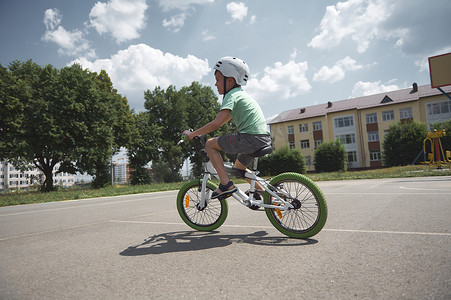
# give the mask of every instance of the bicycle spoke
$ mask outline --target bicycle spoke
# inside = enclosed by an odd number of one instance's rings
[[[201,193],[198,189],[198,186],[195,186],[187,190],[184,200],[183,207],[185,207],[185,214],[188,219],[193,223],[200,226],[208,226],[216,222],[221,214],[222,211],[221,204],[218,200],[209,200],[206,207],[202,209],[198,208],[201,201]],[[212,195],[210,189],[206,195]]]
[[[294,201],[300,201],[300,207],[295,209],[291,209],[282,213],[282,218],[275,208],[273,209],[273,213],[278,223],[285,228],[291,231],[304,231],[315,225],[317,221],[319,213],[317,200],[311,190],[301,182],[295,181],[284,181],[279,183],[277,187],[283,192],[280,194],[287,194],[283,197],[289,202]],[[275,204],[277,200],[273,198]]]

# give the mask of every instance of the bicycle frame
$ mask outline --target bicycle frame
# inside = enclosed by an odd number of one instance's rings
[[[257,176],[255,172],[251,172],[245,171],[245,177],[251,180],[250,184],[249,197],[242,191],[237,187],[237,191],[230,196],[236,200],[247,207],[254,205],[259,207],[270,208],[286,211],[289,209],[293,209],[294,207],[291,203],[281,198],[274,190],[275,188],[270,185],[269,182],[264,179]],[[199,205],[200,210],[201,209],[207,206],[207,200],[206,189],[207,181],[210,180],[212,175],[219,179],[218,175],[211,162],[209,161],[203,163],[204,167],[204,172],[202,184],[201,199]],[[266,192],[267,192],[272,196],[278,200],[273,202],[278,202],[279,205],[264,204],[262,200],[258,200],[254,199],[255,189],[255,182],[259,182]],[[289,194],[284,192],[283,190],[278,190],[277,192],[288,198],[291,198]],[[224,165],[228,174],[233,168],[232,167]],[[255,160],[259,160],[256,157]]]

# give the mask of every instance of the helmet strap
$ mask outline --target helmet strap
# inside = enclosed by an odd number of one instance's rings
[[[227,77],[223,76],[223,98],[224,100],[226,93],[227,95],[226,86],[226,81]]]
[[[235,84],[235,86],[233,87],[228,91],[226,89],[226,79],[229,78],[224,76],[223,87],[224,88],[223,91],[224,91],[223,95],[223,99],[224,99],[227,93],[234,88],[238,87],[240,87],[240,85],[239,84]]]

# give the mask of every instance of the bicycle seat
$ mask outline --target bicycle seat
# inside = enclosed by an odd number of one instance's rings
[[[251,155],[255,157],[260,157],[270,153],[273,151],[272,145],[268,145],[253,153]]]

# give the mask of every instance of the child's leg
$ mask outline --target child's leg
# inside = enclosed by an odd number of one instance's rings
[[[250,172],[250,170],[243,164],[237,159],[234,164],[234,168],[239,168],[237,169],[246,170],[248,172]],[[255,188],[258,190],[264,190],[264,189],[256,180],[255,184]],[[251,183],[251,179],[247,178],[244,179],[249,183]]]
[[[205,148],[210,159],[217,173],[219,178],[222,185],[227,185],[230,180],[225,169],[221,154],[219,152],[221,149],[217,141],[218,138],[212,138],[207,141]]]

